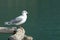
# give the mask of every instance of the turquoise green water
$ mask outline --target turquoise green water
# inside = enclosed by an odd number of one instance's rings
[[[29,12],[28,17],[28,18],[25,24],[23,24],[24,29],[25,28],[27,36],[28,35],[33,36],[34,40],[60,40],[60,1],[58,0],[0,0],[0,26],[10,27],[5,25],[4,26],[4,22],[14,18],[20,15],[21,15],[21,11],[25,9]],[[0,40],[7,40],[8,38],[11,34],[0,34]]]

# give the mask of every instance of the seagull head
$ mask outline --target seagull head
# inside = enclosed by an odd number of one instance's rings
[[[24,11],[23,9],[22,14],[26,14],[27,16],[28,13],[25,9]]]

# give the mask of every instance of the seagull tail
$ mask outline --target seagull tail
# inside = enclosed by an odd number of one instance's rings
[[[10,23],[8,22],[3,23],[6,25],[10,25]]]

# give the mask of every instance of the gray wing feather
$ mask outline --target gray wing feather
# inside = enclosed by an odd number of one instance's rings
[[[12,20],[11,19],[10,23],[17,23],[21,21],[23,19],[21,18],[16,18]]]

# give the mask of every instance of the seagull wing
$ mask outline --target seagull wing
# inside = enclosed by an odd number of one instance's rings
[[[16,17],[16,18],[6,22],[3,23],[6,25],[13,25],[22,21],[23,19],[21,16],[20,17]]]
[[[18,22],[22,21],[22,18],[17,18],[13,19],[9,22],[13,24],[15,23],[19,23]]]

